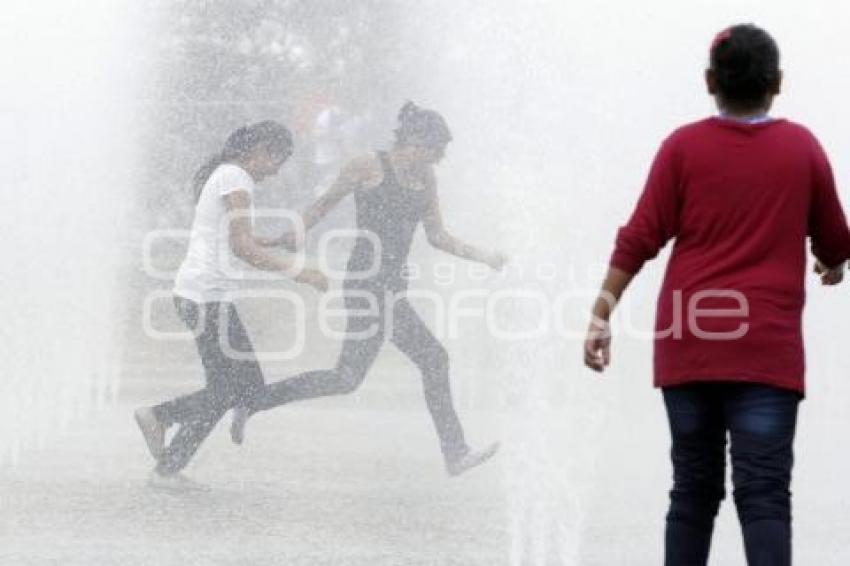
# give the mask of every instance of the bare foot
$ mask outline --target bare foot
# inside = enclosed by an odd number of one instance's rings
[[[234,407],[232,414],[232,421],[230,431],[232,442],[240,446],[244,442],[245,428],[246,424],[251,414],[249,409],[246,407]]]
[[[134,417],[142,433],[151,454],[156,462],[160,459],[164,449],[165,427],[156,417],[153,410],[148,407],[135,410]]]
[[[202,483],[196,481],[180,473],[168,474],[162,474],[155,470],[150,473],[148,480],[148,487],[155,489],[177,493],[184,492],[207,492],[212,491],[210,487]]]
[[[457,476],[485,462],[494,456],[497,452],[499,448],[499,443],[494,443],[482,450],[470,450],[463,455],[455,459],[446,462],[446,470],[450,476]]]

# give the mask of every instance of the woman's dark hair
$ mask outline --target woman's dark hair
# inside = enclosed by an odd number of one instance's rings
[[[195,199],[199,199],[204,185],[215,170],[220,164],[236,161],[247,157],[259,146],[265,146],[271,155],[280,156],[283,160],[291,153],[293,145],[292,135],[285,126],[275,121],[268,120],[241,127],[230,134],[220,152],[212,156],[204,165],[199,168],[193,177],[192,186]]]
[[[398,115],[398,127],[395,131],[397,145],[415,144],[431,146],[444,145],[453,139],[445,120],[440,114],[433,110],[421,108],[409,100],[401,109]]]
[[[775,41],[766,31],[751,24],[741,24],[728,28],[716,36],[710,51],[710,68],[716,79],[718,91],[722,103],[743,110],[757,109],[765,104],[767,98],[779,80],[780,76],[779,62],[780,58],[779,50]]]

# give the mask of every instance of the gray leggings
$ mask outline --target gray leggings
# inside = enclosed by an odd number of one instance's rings
[[[228,302],[197,303],[181,297],[175,297],[175,304],[178,314],[188,328],[194,331],[196,344],[205,373],[206,387],[201,390],[158,405],[153,409],[158,420],[167,426],[179,424],[179,429],[159,460],[157,470],[164,474],[174,473],[185,467],[208,435],[227,410],[235,406],[252,406],[255,397],[261,393],[264,383],[262,372],[254,356],[254,351],[248,335],[233,304]]]
[[[344,341],[336,368],[303,373],[265,386],[260,394],[253,398],[252,411],[264,411],[293,401],[351,393],[362,384],[380,349],[387,338],[418,367],[422,375],[425,399],[440,441],[443,454],[449,460],[459,457],[468,451],[462,428],[453,405],[449,379],[449,360],[446,350],[430,331],[406,299],[388,296],[383,288],[363,289],[374,297],[378,315],[367,316],[350,313],[347,324],[348,338]],[[346,296],[345,302],[348,309],[367,309],[369,304],[363,296]],[[391,316],[386,316],[389,303]],[[362,335],[369,330],[369,335]]]

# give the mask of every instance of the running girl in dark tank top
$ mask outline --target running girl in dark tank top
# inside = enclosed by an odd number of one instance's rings
[[[364,280],[348,279],[345,286],[377,286],[400,290],[405,288],[403,272],[415,231],[424,218],[428,211],[430,193],[424,189],[415,189],[402,185],[397,178],[388,153],[380,152],[377,157],[381,167],[382,181],[377,187],[354,191],[357,228],[374,235],[380,243],[381,253],[377,259],[375,247],[369,238],[359,236],[348,262],[347,271],[351,273],[366,273],[372,266],[377,266],[378,273]]]
[[[416,229],[422,224],[431,245],[452,255],[488,265],[495,270],[501,270],[506,257],[498,252],[485,251],[460,241],[445,229],[440,211],[433,168],[442,158],[452,137],[445,120],[436,112],[408,103],[400,110],[395,145],[391,150],[355,159],[344,168],[334,185],[303,214],[305,228],[310,229],[346,196],[354,195],[357,227],[360,233],[348,261],[344,289],[358,291],[344,297],[349,313],[346,338],[335,368],[309,372],[266,386],[251,407],[235,410],[231,432],[234,442],[242,443],[245,423],[251,414],[299,400],[351,393],[362,383],[385,341],[389,340],[417,365],[422,375],[426,402],[438,436],[447,472],[454,476],[486,461],[496,453],[499,444],[494,443],[481,450],[472,450],[467,443],[451,397],[448,354],[404,296],[406,285],[404,269]],[[288,248],[298,247],[294,235],[288,235]],[[374,314],[363,315],[370,308]]]

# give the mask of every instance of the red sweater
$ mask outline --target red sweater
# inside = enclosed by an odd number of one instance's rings
[[[638,273],[645,261],[655,257],[670,238],[676,239],[658,300],[655,345],[655,385],[663,387],[698,381],[734,381],[757,382],[804,393],[804,354],[802,336],[802,311],[805,299],[806,237],[811,236],[813,254],[827,266],[836,266],[850,256],[850,232],[836,190],[828,159],[815,137],[803,127],[783,119],[750,125],[712,117],[680,128],[665,140],[656,156],[643,193],[629,222],[619,230],[610,265],[630,273]]]

